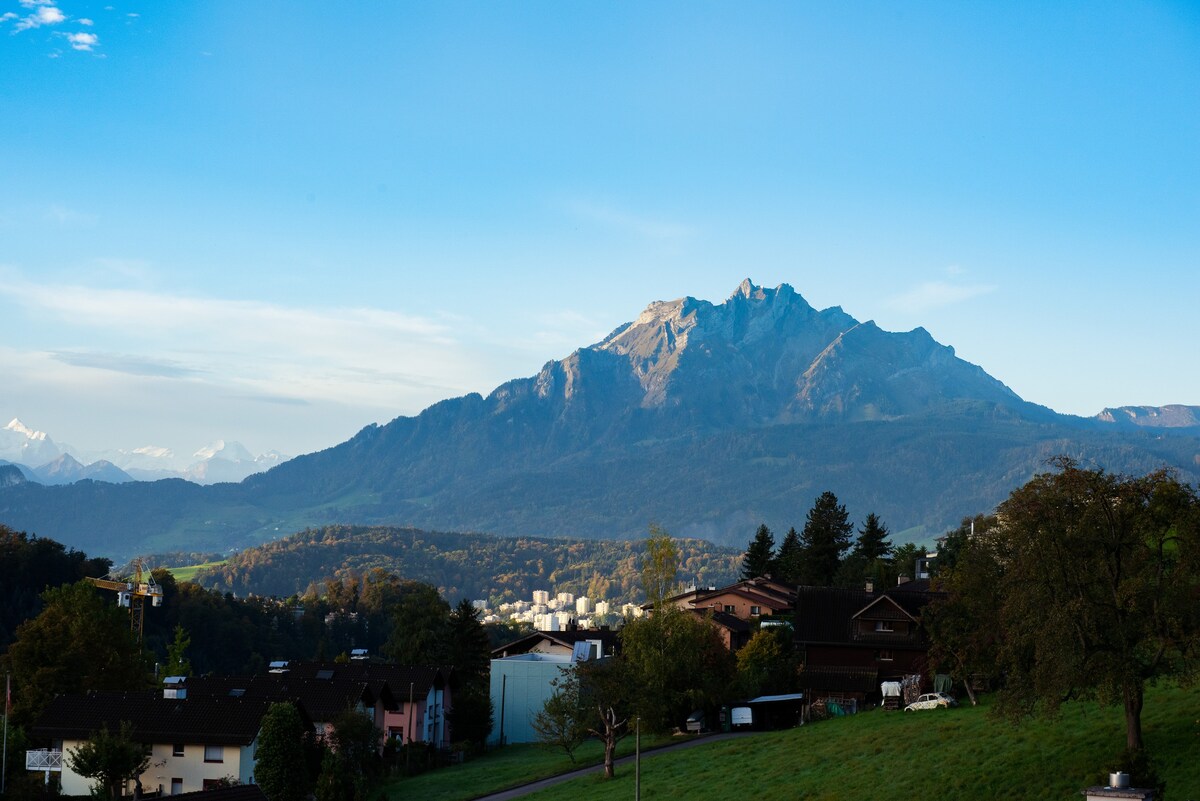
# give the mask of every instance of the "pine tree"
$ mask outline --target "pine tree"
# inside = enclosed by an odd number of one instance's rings
[[[744,557],[741,573],[741,579],[746,580],[773,573],[775,566],[774,550],[775,542],[771,531],[765,524],[761,524],[757,530],[755,537],[748,545],[748,549]]]
[[[892,546],[888,539],[890,533],[886,526],[880,521],[876,514],[872,512],[867,515],[862,526],[859,530],[859,535],[855,543],[853,552],[856,557],[861,557],[864,562],[870,563],[877,559],[885,557],[891,550]]]
[[[836,495],[827,491],[819,496],[808,513],[801,538],[805,558],[802,574],[803,583],[819,586],[831,586],[838,571],[842,556],[850,546],[853,529],[844,506],[839,504]]]
[[[799,583],[803,572],[804,550],[799,535],[794,527],[790,527],[781,544],[776,558],[775,577],[783,581],[791,583]]]

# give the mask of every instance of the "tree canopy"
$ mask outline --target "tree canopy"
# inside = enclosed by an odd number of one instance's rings
[[[68,766],[79,776],[97,780],[92,795],[117,801],[122,795],[126,781],[137,778],[148,769],[150,758],[145,746],[133,739],[131,723],[122,721],[115,733],[105,727],[92,734],[88,741],[64,755]]]
[[[656,525],[651,525],[649,534],[645,542],[645,550],[641,564],[642,587],[646,603],[653,605],[657,609],[676,592],[678,586],[677,577],[679,562],[679,551],[668,532]]]
[[[957,546],[956,564],[941,577],[951,596],[945,605],[935,606],[930,620],[935,645],[964,671],[991,658],[1006,678],[998,699],[998,710],[1012,716],[1055,711],[1066,699],[1093,698],[1124,707],[1126,748],[1132,755],[1143,752],[1141,716],[1145,683],[1169,676],[1192,677],[1200,667],[1200,508],[1195,491],[1166,470],[1135,478],[1082,467],[1066,458],[1056,460],[1056,472],[1041,474],[1011,494],[998,508],[996,526]],[[991,627],[996,637],[971,634]],[[988,586],[997,588],[994,599],[987,599]]]
[[[21,725],[29,725],[56,695],[76,691],[82,686],[94,691],[116,691],[138,689],[147,685],[147,668],[142,651],[131,631],[128,613],[100,594],[89,581],[82,581],[49,589],[42,594],[44,607],[36,617],[21,624],[3,662],[13,674],[14,694],[13,718]]]

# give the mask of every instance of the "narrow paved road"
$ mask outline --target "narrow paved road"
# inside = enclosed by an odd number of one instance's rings
[[[477,797],[473,801],[507,801],[589,774],[603,771],[603,764],[599,764],[533,782],[496,793]],[[753,736],[754,732],[736,732],[708,735],[700,738],[658,748],[642,753],[642,759],[652,759],[660,754],[733,738]],[[614,764],[618,766],[634,762],[634,754],[616,759]]]

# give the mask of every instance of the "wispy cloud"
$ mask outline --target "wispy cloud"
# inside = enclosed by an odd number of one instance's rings
[[[933,281],[924,283],[904,293],[893,297],[886,302],[889,307],[905,313],[916,314],[959,303],[990,293],[996,289],[996,285],[975,284],[971,285],[951,283],[946,281]]]
[[[196,375],[200,372],[175,362],[132,355],[97,352],[52,351],[49,356],[62,363],[73,366],[105,370],[139,376],[178,378]]]
[[[384,408],[417,408],[444,396],[478,388],[468,384],[489,372],[482,356],[459,343],[451,326],[432,318],[369,307],[305,308],[263,302],[200,297],[132,289],[111,289],[92,286],[38,283],[13,274],[0,274],[0,299],[19,306],[29,318],[52,322],[71,339],[47,355],[55,362],[72,367],[175,381],[194,381],[225,386],[228,391],[247,395],[326,401]]]

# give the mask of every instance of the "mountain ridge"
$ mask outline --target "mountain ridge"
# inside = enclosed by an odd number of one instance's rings
[[[0,520],[89,549],[124,555],[136,550],[221,549],[270,540],[302,528],[332,524],[393,525],[543,537],[629,538],[642,536],[652,521],[680,536],[699,536],[723,544],[744,544],[760,521],[782,530],[800,524],[813,499],[824,490],[834,490],[857,520],[873,510],[894,530],[937,535],[964,516],[987,511],[1059,454],[1118,471],[1142,472],[1171,465],[1190,483],[1200,478],[1200,440],[1183,430],[1176,436],[1064,415],[1027,401],[920,328],[895,334],[856,320],[837,307],[817,311],[789,286],[760,288],[747,279],[720,305],[690,297],[656,302],[603,339],[546,364],[535,375],[506,381],[486,396],[475,393],[434,403],[419,414],[365,427],[348,440],[235,483],[188,489],[170,482],[112,487],[85,481],[71,489],[18,485],[0,489]]]

